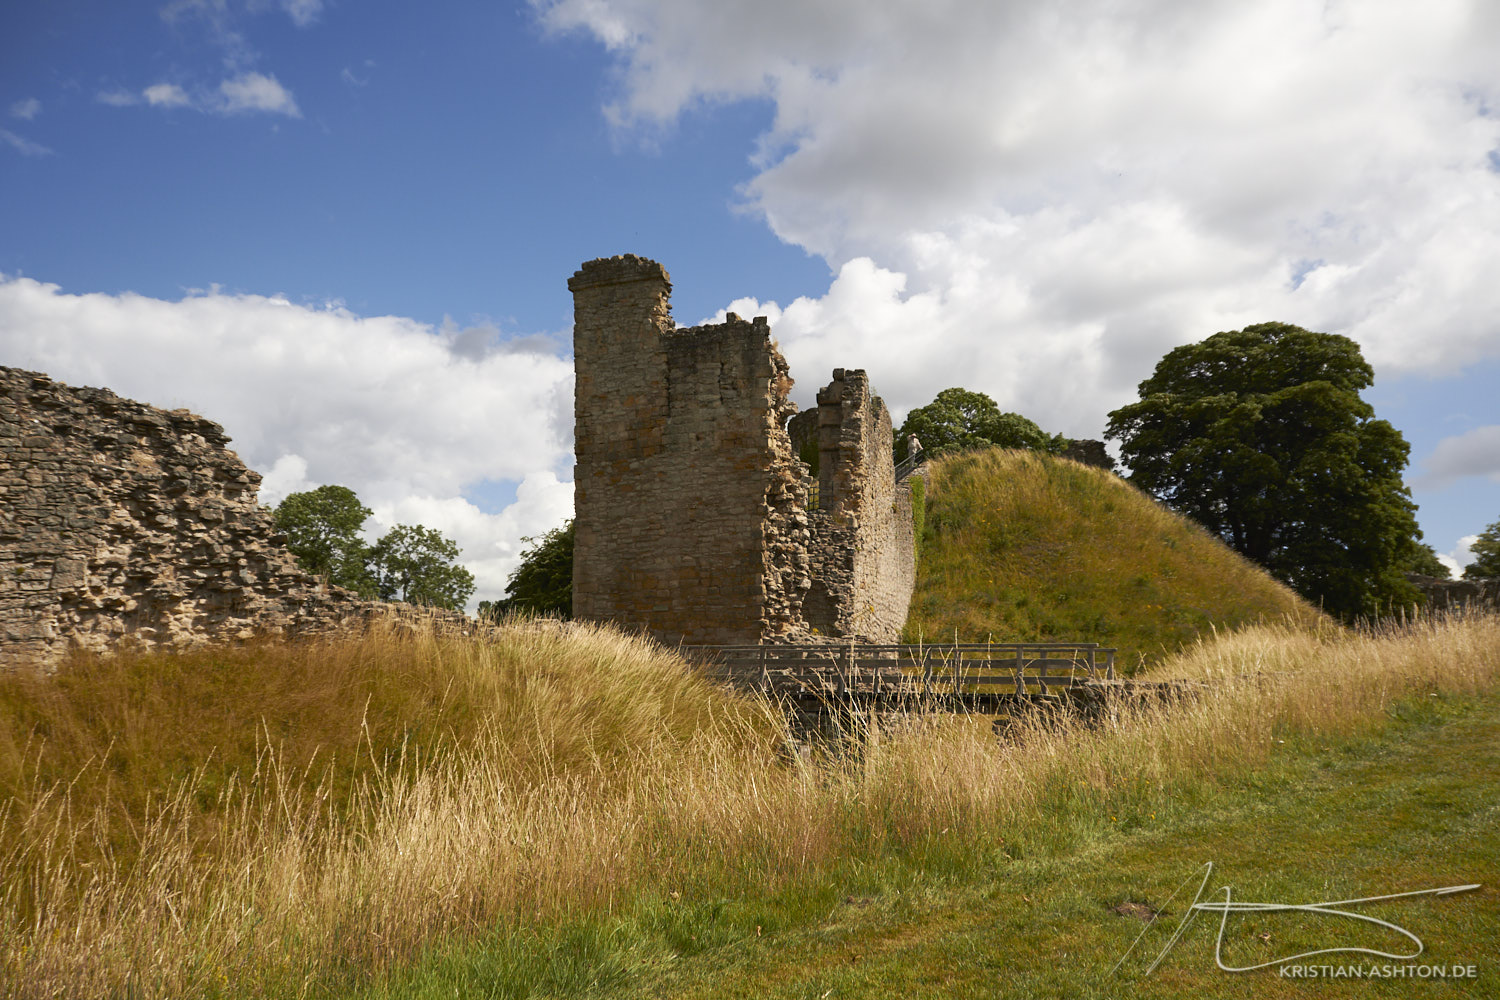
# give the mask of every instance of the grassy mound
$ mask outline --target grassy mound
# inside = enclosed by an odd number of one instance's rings
[[[1114,475],[1064,459],[1029,452],[996,449],[947,457],[932,463],[917,583],[906,628],[906,639],[979,641],[1093,641],[1118,648],[1117,666],[1129,671],[1172,653],[1207,630],[1287,617],[1308,624],[1320,617],[1306,602],[1193,522],[1171,512]]]
[[[394,775],[417,779],[452,759],[481,752],[503,759],[506,784],[519,791],[575,773],[610,774],[615,763],[647,746],[668,751],[705,733],[754,742],[771,738],[771,725],[758,705],[688,674],[680,660],[647,641],[596,627],[538,623],[502,627],[481,640],[380,626],[357,638],[304,643],[265,642],[188,651],[76,656],[54,675],[0,674],[0,800],[11,812],[0,823],[0,856],[62,816],[84,823],[88,833],[71,837],[65,851],[77,861],[129,862],[142,851],[142,824],[167,811],[192,830],[189,848],[209,851],[225,816],[262,794],[314,799],[341,820],[371,804]]]

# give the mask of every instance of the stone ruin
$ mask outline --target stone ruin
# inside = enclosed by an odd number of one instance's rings
[[[183,410],[167,411],[125,399],[103,389],[70,387],[33,372],[0,366],[0,669],[55,667],[71,647],[103,652],[127,637],[146,647],[175,647],[244,639],[259,634],[300,635],[334,630],[372,615],[374,607],[299,570],[256,495],[260,477],[228,449],[222,426]]]
[[[1430,611],[1455,611],[1467,608],[1491,610],[1500,609],[1500,578],[1477,578],[1444,579],[1411,572],[1405,574],[1405,578],[1423,594],[1424,606]]]
[[[893,477],[890,416],[862,370],[836,370],[814,409],[798,416],[788,396],[792,381],[764,317],[678,330],[670,315],[668,274],[654,261],[625,256],[587,262],[568,283],[575,297],[576,421],[574,615],[638,626],[669,642],[732,644],[835,638],[894,641],[903,626],[914,580],[911,490]],[[0,669],[54,669],[72,648],[104,653],[126,639],[148,649],[334,632],[400,613],[301,572],[256,493],[261,478],[228,449],[222,426],[183,410],[166,411],[98,389],[67,386],[35,372],[0,366]]]
[[[658,262],[626,254],[587,262],[568,282],[575,303],[575,538],[573,605],[575,617],[641,627],[663,641],[714,644],[808,641],[822,636],[893,643],[903,626],[915,579],[910,481],[895,481],[890,415],[861,370],[835,369],[832,382],[818,393],[816,409],[798,415],[788,395],[793,381],[764,316],[747,322],[731,312],[723,323],[678,329],[670,315],[670,277]]]

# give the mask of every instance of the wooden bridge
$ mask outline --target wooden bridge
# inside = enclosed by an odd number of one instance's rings
[[[938,708],[944,703],[975,708],[996,706],[1022,699],[1073,695],[1111,685],[1115,650],[1092,643],[1010,643],[890,645],[857,643],[812,645],[684,646],[681,652],[699,663],[707,676],[806,708],[860,704],[899,708],[903,703]]]

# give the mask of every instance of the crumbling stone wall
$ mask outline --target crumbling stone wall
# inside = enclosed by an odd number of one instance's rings
[[[813,518],[813,583],[805,603],[807,624],[824,635],[861,637],[884,642],[894,641],[902,629],[915,581],[913,525],[909,486],[895,483],[892,453],[892,421],[883,400],[871,394],[866,371],[834,369],[832,382],[817,394],[818,500]]]
[[[765,319],[747,322],[731,314],[724,323],[678,330],[671,320],[669,276],[659,263],[628,255],[588,262],[568,281],[575,300],[575,548],[573,603],[575,617],[645,626],[661,639],[740,644],[791,632],[799,621],[800,585],[806,578],[804,498],[783,424],[792,410],[786,362],[772,344]]]
[[[329,630],[369,615],[371,608],[344,590],[321,588],[315,579],[299,571],[256,496],[260,478],[225,447],[228,439],[219,425],[183,410],[167,411],[124,399],[104,389],[69,387],[38,373],[0,367],[0,668],[55,665],[72,645],[101,652],[127,637],[147,646],[177,646],[246,638],[259,633],[296,635]]]
[[[1442,579],[1415,573],[1407,573],[1405,578],[1423,593],[1427,609],[1435,611],[1454,610],[1466,607],[1493,609],[1500,608],[1500,578],[1458,579]]]
[[[733,644],[809,638],[813,633],[893,640],[903,624],[914,580],[909,493],[903,501],[892,480],[889,416],[880,400],[871,398],[865,372],[838,373],[827,393],[827,462],[820,461],[820,508],[808,510],[808,467],[798,459],[787,431],[792,380],[764,317],[748,322],[731,313],[723,323],[678,330],[670,317],[670,279],[661,264],[631,255],[588,261],[568,282],[575,301],[575,542],[573,600],[575,617],[637,625],[668,641]]]

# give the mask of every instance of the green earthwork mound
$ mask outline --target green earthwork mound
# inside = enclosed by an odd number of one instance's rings
[[[1286,619],[1310,625],[1320,617],[1316,609],[1192,521],[1174,513],[1112,473],[1037,452],[994,449],[943,457],[931,463],[917,581],[904,636],[905,641],[1092,641],[1118,649],[1116,666],[1129,674],[1176,651],[1202,633],[1265,620]]]

